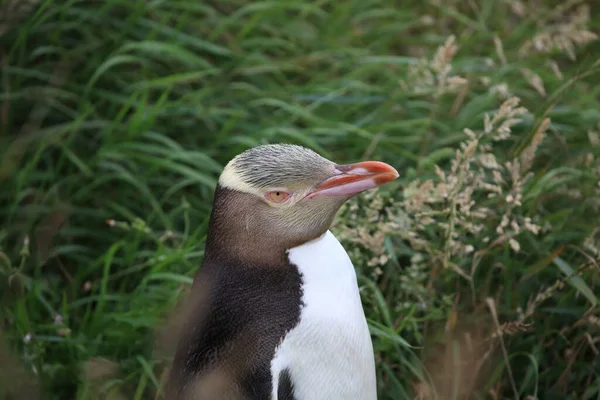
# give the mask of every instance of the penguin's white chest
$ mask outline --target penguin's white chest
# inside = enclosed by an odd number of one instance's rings
[[[294,388],[294,396],[296,400],[348,400],[377,400],[374,358],[372,344],[360,298],[355,271],[351,261],[343,247],[331,232],[327,231],[323,236],[289,251],[289,260],[296,265],[302,275],[303,285],[302,306],[299,324],[287,334],[276,350],[271,366],[273,381],[273,400],[277,400],[277,391],[280,372],[288,369]]]

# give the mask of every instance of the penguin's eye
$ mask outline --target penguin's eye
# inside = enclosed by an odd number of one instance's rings
[[[277,203],[282,203],[286,201],[290,196],[290,194],[286,192],[282,191],[270,191],[265,194],[266,199],[272,202]]]

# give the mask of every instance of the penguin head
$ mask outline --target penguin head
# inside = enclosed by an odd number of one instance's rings
[[[253,234],[270,236],[275,240],[279,239],[298,244],[320,236],[329,228],[335,215],[343,203],[355,195],[396,179],[400,174],[390,165],[376,161],[367,161],[343,165],[339,165],[302,146],[286,144],[270,144],[251,148],[232,159],[225,167],[219,179],[219,186],[231,192],[229,196],[236,204],[236,210],[228,209],[237,215],[234,217],[244,221],[241,225]]]

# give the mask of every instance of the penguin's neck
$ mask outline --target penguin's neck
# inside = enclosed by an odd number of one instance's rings
[[[205,250],[205,259],[219,259],[226,258],[230,261],[250,266],[280,267],[288,264],[287,250],[314,240],[315,236],[321,236],[323,232],[315,231],[303,238],[293,237],[269,232],[268,221],[257,211],[262,206],[256,196],[251,194],[238,192],[218,185],[216,189],[210,220]]]

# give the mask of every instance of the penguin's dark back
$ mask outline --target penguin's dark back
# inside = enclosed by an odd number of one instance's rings
[[[213,252],[200,269],[196,277],[189,302],[194,309],[190,312],[180,339],[167,388],[168,399],[187,399],[189,394],[195,399],[234,399],[255,400],[270,399],[272,388],[270,366],[275,350],[287,332],[298,324],[302,305],[302,280],[297,268],[289,262],[278,269],[271,266],[245,265],[238,261],[230,259],[224,254],[217,254]],[[290,388],[285,390],[291,391],[291,383],[286,381]],[[202,298],[201,305],[196,299]]]

